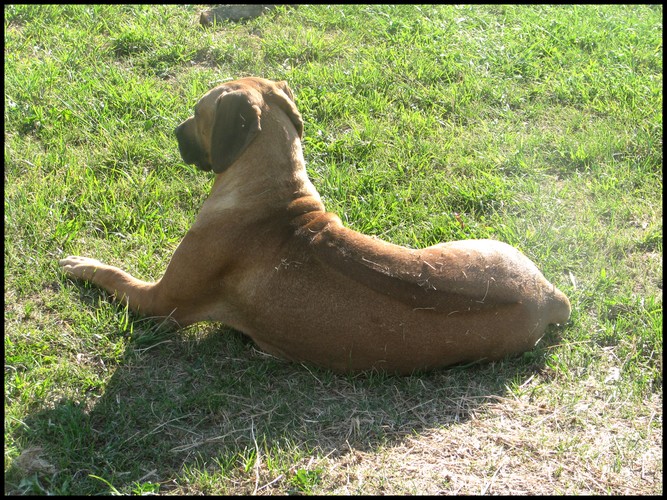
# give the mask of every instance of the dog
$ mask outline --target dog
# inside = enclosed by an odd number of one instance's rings
[[[86,257],[70,256],[58,262],[67,276],[95,283],[141,315],[172,318],[181,326],[203,321],[217,321],[248,335],[261,350],[280,358],[346,373],[374,370],[405,375],[466,362],[497,360],[532,349],[550,324],[564,324],[572,311],[567,297],[544,277],[532,261],[512,246],[495,240],[470,240],[446,242],[418,250],[396,245],[347,229],[336,214],[327,212],[319,195],[307,175],[302,151],[303,121],[287,82],[247,77],[216,86],[196,103],[193,115],[174,130],[183,162],[216,174],[211,191],[192,226],[178,246],[162,278],[154,283],[142,281],[117,268]]]

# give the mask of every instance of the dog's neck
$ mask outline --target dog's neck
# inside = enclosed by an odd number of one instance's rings
[[[287,118],[281,119],[282,112],[277,118],[262,121],[262,133],[226,171],[217,175],[204,208],[218,210],[243,210],[247,207],[257,207],[257,197],[262,199],[261,205],[268,211],[275,210],[284,210],[295,200],[306,198],[311,200],[308,205],[313,211],[321,212],[325,210],[319,194],[309,178],[306,170],[301,141],[294,127]]]

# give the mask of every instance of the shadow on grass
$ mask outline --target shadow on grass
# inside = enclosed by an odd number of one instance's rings
[[[100,397],[80,404],[65,399],[52,408],[26,417],[23,441],[42,452],[39,458],[50,466],[36,469],[31,476],[17,467],[5,474],[10,483],[4,491],[65,494],[91,494],[118,491],[128,494],[146,482],[161,483],[163,493],[176,481],[181,484],[184,469],[208,471],[243,467],[243,458],[257,448],[274,455],[296,460],[314,451],[335,456],[358,450],[372,451],[379,447],[396,444],[409,435],[465,422],[492,397],[505,394],[507,384],[520,383],[542,367],[548,345],[554,342],[557,332],[551,331],[535,350],[509,361],[461,367],[410,377],[399,377],[373,374],[351,377],[277,360],[258,351],[244,335],[221,328],[211,327],[202,334],[202,330],[171,331],[156,328],[132,341]]]

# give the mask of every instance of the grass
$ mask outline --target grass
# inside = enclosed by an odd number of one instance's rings
[[[257,19],[203,29],[196,23],[199,6],[5,5],[5,494],[395,494],[662,494],[662,7],[645,5],[509,6],[325,5],[279,8]],[[351,228],[414,248],[454,239],[490,237],[508,242],[524,251],[573,302],[572,320],[565,328],[551,330],[533,351],[511,359],[402,378],[377,375],[346,377],[270,358],[239,334],[217,324],[200,324],[177,332],[155,320],[134,316],[97,289],[68,281],[58,272],[57,259],[68,254],[89,255],[124,268],[143,279],[158,279],[207,195],[212,177],[182,163],[172,131],[202,94],[219,81],[249,75],[288,80],[306,122],[304,147],[309,173],[327,205]]]

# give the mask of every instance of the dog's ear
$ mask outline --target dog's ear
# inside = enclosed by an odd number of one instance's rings
[[[294,102],[294,96],[286,81],[277,81],[276,85],[282,92],[283,94],[274,92],[273,94],[278,97],[278,105],[290,118],[296,129],[300,139],[303,135],[303,128],[304,126],[301,114],[297,109]]]
[[[211,134],[211,160],[213,172],[220,173],[229,167],[248,146],[261,130],[260,121],[261,111],[259,106],[254,103],[251,95],[246,91],[235,91],[224,94],[218,98],[215,119]]]

